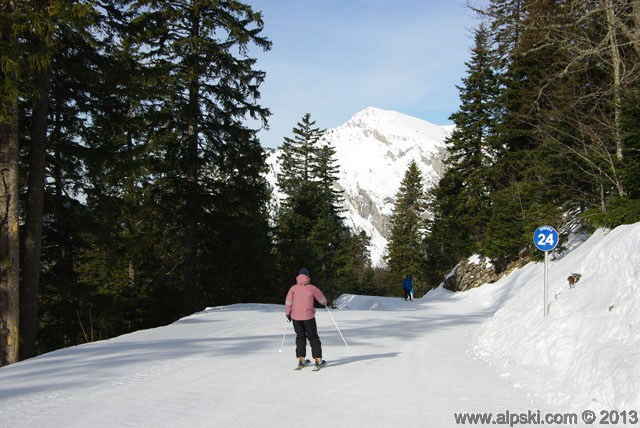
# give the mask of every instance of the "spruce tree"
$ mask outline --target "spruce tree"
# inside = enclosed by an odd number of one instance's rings
[[[311,120],[311,114],[307,112],[292,130],[293,137],[285,137],[281,150],[279,161],[281,170],[277,178],[279,188],[287,195],[293,195],[303,184],[311,182],[318,167],[316,164],[319,152],[319,141],[324,131],[319,128],[315,127],[316,122]]]
[[[418,289],[425,285],[424,276],[425,262],[421,248],[421,244],[423,239],[426,204],[423,179],[415,161],[412,161],[406,171],[400,187],[396,195],[396,201],[391,218],[392,229],[388,244],[386,257],[388,270],[387,278],[391,293],[396,294],[401,292],[402,279],[406,274],[414,277],[414,288]]]
[[[527,250],[532,251],[530,235],[538,223],[557,225],[562,207],[558,204],[559,192],[551,183],[558,178],[557,170],[549,163],[555,162],[552,157],[546,156],[549,147],[537,131],[549,103],[547,98],[540,96],[547,74],[559,68],[556,46],[548,39],[548,30],[532,25],[535,21],[553,12],[555,5],[543,2],[525,2],[514,6],[507,12],[509,16],[518,16],[521,22],[513,27],[519,29],[516,42],[508,51],[505,69],[501,76],[501,91],[497,99],[501,107],[496,125],[488,137],[488,144],[495,149],[496,159],[490,175],[491,202],[492,212],[488,222],[485,242],[481,251],[500,261],[499,268],[505,267],[507,262],[527,254]],[[508,236],[512,244],[504,246],[495,246],[498,241]],[[519,245],[519,252],[513,249]],[[514,201],[506,201],[510,196]]]
[[[163,73],[143,61],[142,54],[134,46],[136,24],[132,16],[115,5],[104,18],[104,25],[111,29],[101,42],[104,54],[100,64],[100,72],[93,82],[95,99],[91,106],[91,127],[84,130],[83,137],[91,149],[85,161],[87,170],[87,204],[93,215],[94,221],[85,246],[79,254],[78,280],[83,287],[94,291],[91,297],[91,316],[100,333],[106,337],[170,322],[182,314],[182,308],[174,303],[182,300],[179,291],[180,277],[175,266],[179,264],[176,250],[166,250],[176,246],[175,237],[180,231],[173,223],[173,216],[166,207],[167,196],[161,192],[152,172],[158,165],[152,144],[156,114],[162,114],[151,107],[159,82],[165,79]]]
[[[42,271],[37,295],[38,305],[24,303],[24,308],[31,308],[23,314],[38,326],[37,352],[42,352],[87,341],[92,337],[105,337],[92,334],[89,324],[109,336],[124,332],[104,329],[103,318],[112,322],[118,317],[108,318],[109,309],[103,309],[99,303],[100,289],[91,285],[81,279],[82,255],[87,243],[92,241],[92,235],[102,236],[98,220],[103,218],[102,214],[91,205],[98,175],[104,177],[110,169],[90,177],[97,170],[92,167],[91,157],[109,158],[115,154],[110,151],[94,153],[99,119],[97,113],[104,104],[110,104],[104,110],[109,111],[116,108],[106,100],[104,94],[118,91],[104,78],[109,60],[101,30],[108,28],[105,19],[92,4],[77,4],[61,1],[48,1],[49,7],[40,8],[34,17],[48,23],[50,31],[48,37],[49,51],[43,51],[42,42],[37,42],[36,33],[32,35],[30,48],[39,47],[33,53],[41,57],[48,53],[50,57],[49,69],[48,90],[44,97],[47,101],[46,152],[46,173],[42,229],[42,250],[40,254],[24,252],[33,265],[36,256],[41,257]],[[30,106],[43,99],[41,90],[25,103],[23,111],[24,123],[44,134],[37,109]],[[32,226],[28,224],[39,220],[30,197],[39,190],[30,182],[28,195],[26,231]],[[34,150],[37,133],[25,129],[22,136],[24,147]],[[23,288],[33,290],[26,265]],[[30,173],[36,172],[32,160],[28,166]],[[118,223],[123,216],[115,216],[109,221]],[[29,338],[25,331],[23,342],[28,344]],[[120,179],[128,171],[120,170]],[[33,300],[26,292],[25,299]]]
[[[629,193],[629,198],[637,204],[640,199],[640,88],[627,91],[622,98],[622,117],[621,122],[622,136],[626,152],[625,155],[625,166],[622,176],[625,186]],[[639,221],[640,211],[636,209],[630,218],[622,220],[625,222],[635,222]]]
[[[250,117],[265,122],[270,112],[256,102],[260,98],[259,88],[266,75],[254,68],[256,60],[248,56],[248,47],[252,45],[267,50],[271,43],[260,34],[263,28],[262,15],[239,1],[153,2],[138,0],[131,4],[138,14],[134,20],[137,37],[131,38],[131,44],[138,51],[146,54],[140,59],[150,70],[157,86],[155,94],[147,106],[153,133],[149,136],[153,151],[152,188],[163,195],[171,226],[177,233],[172,244],[183,249],[178,261],[182,275],[183,311],[188,312],[203,306],[201,295],[204,279],[201,264],[208,247],[216,242],[203,242],[203,226],[229,207],[226,200],[216,198],[226,193],[222,186],[226,178],[247,175],[248,180],[234,181],[239,185],[259,181],[258,176],[264,164],[262,150],[255,136],[255,131],[246,127],[245,120]],[[224,224],[215,224],[216,229]]]
[[[95,60],[96,54],[95,40],[91,32],[97,28],[98,14],[92,5],[86,4],[74,5],[67,1],[59,0],[39,0],[30,3],[30,7],[25,9],[25,16],[31,24],[25,34],[24,54],[27,58],[25,72],[25,106],[22,122],[26,125],[23,129],[23,146],[27,154],[25,166],[28,174],[24,206],[25,218],[23,241],[21,292],[21,359],[33,357],[36,353],[36,334],[38,326],[38,308],[39,304],[43,224],[45,193],[45,179],[48,166],[46,160],[47,150],[51,151],[53,139],[48,133],[51,121],[49,111],[51,104],[58,114],[59,106],[64,105],[69,100],[52,99],[52,93],[55,89],[58,74],[54,73],[53,67],[59,67],[71,45],[88,57],[85,64]]]
[[[456,126],[452,134],[447,140],[448,156],[445,162],[445,173],[437,185],[430,192],[430,208],[434,218],[428,222],[428,234],[425,240],[425,250],[428,259],[430,282],[437,284],[448,271],[455,266],[458,260],[480,251],[485,235],[485,228],[490,214],[490,171],[496,156],[496,150],[489,146],[488,137],[494,128],[497,109],[495,102],[498,91],[498,82],[494,72],[495,62],[490,46],[488,30],[483,24],[475,32],[475,43],[470,60],[467,64],[467,74],[459,87],[461,104],[459,110],[450,117]]]
[[[278,186],[286,195],[278,215],[277,246],[282,285],[289,285],[294,274],[302,265],[311,269],[315,283],[323,287],[327,295],[334,297],[348,288],[347,284],[351,284],[358,261],[367,256],[362,254],[361,247],[355,244],[356,238],[344,224],[344,220],[341,215],[343,203],[342,194],[336,188],[339,168],[335,159],[335,149],[322,140],[323,131],[316,127],[308,112],[293,130],[293,137],[285,138],[280,157],[281,170],[278,176]]]
[[[317,128],[307,112],[292,130],[293,137],[285,137],[281,150],[279,160],[281,168],[277,178],[278,188],[284,193],[284,200],[278,214],[278,228],[277,241],[280,270],[284,281],[291,277],[291,273],[301,266],[319,266],[318,256],[308,240],[318,216],[317,198],[319,187],[315,181],[313,166],[317,158],[319,141],[324,131]]]
[[[368,256],[366,250],[362,248],[364,238],[358,236],[347,227],[343,216],[344,208],[344,201],[342,193],[337,187],[339,167],[335,159],[335,150],[328,142],[323,142],[316,153],[316,160],[314,161],[313,172],[316,190],[319,201],[319,215],[310,237],[320,256],[321,266],[320,272],[321,278],[326,284],[327,292],[336,297],[340,294],[347,291],[353,292],[362,277],[361,271],[367,263]]]
[[[18,6],[25,6],[12,1],[3,1],[0,19],[0,48],[3,53],[0,74],[2,81],[0,88],[0,178],[3,184],[0,189],[0,241],[0,366],[17,362],[19,357],[19,216],[18,202],[19,198],[18,165],[19,155],[19,140],[18,131],[19,115],[18,110],[19,90],[21,74],[19,56],[20,46],[17,28],[21,28],[20,11]]]
[[[347,293],[354,294],[375,294],[373,272],[371,264],[369,247],[370,245],[370,238],[363,230],[356,234],[352,233],[345,237],[344,249],[340,255],[341,259],[340,267],[337,269],[335,282],[336,286],[336,295]]]

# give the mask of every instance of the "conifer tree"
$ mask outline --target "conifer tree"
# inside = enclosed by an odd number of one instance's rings
[[[275,291],[261,285],[259,295],[252,294],[260,279],[269,282],[271,243],[266,208],[268,196],[264,173],[264,154],[253,130],[244,126],[248,116],[265,124],[269,111],[257,103],[264,74],[254,69],[255,60],[247,55],[249,44],[268,50],[270,42],[262,36],[262,16],[241,2],[163,2],[108,0],[96,9],[93,3],[53,0],[3,3],[1,16],[3,89],[1,122],[2,150],[22,146],[25,171],[29,171],[29,182],[15,188],[25,189],[25,257],[23,281],[24,357],[34,354],[34,325],[39,326],[38,352],[168,322],[198,305],[233,302],[242,290],[257,301],[274,301]],[[11,276],[3,270],[2,280],[16,278],[2,299],[2,336],[17,345],[17,264],[5,263],[3,251],[2,269],[12,265]],[[14,234],[2,233],[0,245],[4,252],[9,235],[17,239],[17,227]],[[9,199],[17,204],[9,212],[17,213],[18,190]],[[42,247],[38,249],[38,228],[42,226]],[[10,170],[3,157],[3,175]],[[174,311],[180,298],[186,305]],[[12,260],[19,252],[6,250]],[[19,186],[6,175],[5,182]],[[226,284],[238,284],[235,291]]]
[[[277,177],[279,188],[287,195],[293,195],[303,184],[313,182],[314,173],[318,166],[315,164],[318,158],[319,146],[319,141],[324,131],[319,128],[315,127],[316,122],[311,120],[311,113],[306,113],[293,129],[293,137],[285,137],[284,140],[279,160],[281,166],[281,170]]]
[[[95,60],[95,45],[87,49],[95,41],[90,29],[95,29],[98,14],[91,4],[75,4],[62,0],[39,0],[30,3],[29,7],[24,10],[26,18],[31,24],[25,34],[24,55],[27,57],[24,82],[26,104],[22,120],[25,125],[23,129],[22,144],[27,153],[25,166],[28,174],[24,207],[25,219],[23,238],[22,271],[20,304],[21,308],[21,359],[33,357],[36,353],[36,334],[38,327],[38,308],[39,304],[42,244],[46,172],[48,168],[46,160],[47,150],[51,153],[52,139],[48,133],[50,120],[49,116],[50,104],[55,106],[56,114],[60,115],[59,106],[65,105],[68,100],[52,99],[52,93],[55,89],[56,74],[52,71],[69,53],[70,45],[87,56],[86,63]]]
[[[627,159],[635,145],[633,126],[634,96],[638,89],[637,69],[640,42],[637,36],[640,25],[638,2],[601,0],[590,2],[540,2],[521,0],[491,0],[487,8],[478,11],[486,21],[495,84],[493,119],[486,129],[483,148],[487,162],[467,162],[475,157],[467,145],[472,127],[465,120],[473,117],[464,108],[456,114],[457,129],[452,139],[449,169],[430,196],[435,218],[428,225],[429,234],[425,247],[431,272],[438,265],[450,267],[471,251],[481,251],[493,258],[499,270],[517,258],[531,256],[531,231],[541,224],[552,224],[560,227],[568,222],[578,223],[577,214],[590,207],[585,213],[591,222],[612,225],[633,217],[636,205],[627,192],[634,163]],[[468,190],[473,182],[489,198],[479,206]],[[472,207],[489,206],[490,210],[473,212]],[[457,173],[456,164],[466,168],[463,174]],[[462,225],[470,240],[455,225]],[[473,81],[465,79],[464,88]],[[465,94],[461,89],[463,104]]]
[[[344,249],[340,255],[341,262],[337,270],[335,283],[336,287],[335,292],[337,296],[345,293],[356,294],[372,294],[376,293],[374,286],[373,269],[371,265],[369,246],[370,246],[370,238],[363,230],[356,234],[350,233],[349,235],[345,234],[345,242],[343,245]]]
[[[625,187],[629,193],[629,198],[631,202],[636,208],[628,211],[631,215],[627,218],[619,219],[624,222],[635,222],[640,221],[640,207],[638,207],[640,199],[640,88],[627,91],[622,98],[621,116],[621,128],[624,147],[626,152],[624,169],[622,175]],[[609,226],[616,224],[612,222]]]
[[[80,255],[92,236],[102,236],[98,219],[105,219],[92,203],[97,185],[112,169],[108,168],[92,177],[97,170],[92,167],[91,156],[106,158],[114,156],[113,151],[94,152],[99,133],[95,129],[100,121],[99,112],[101,106],[108,105],[102,112],[118,109],[102,95],[118,92],[105,76],[108,72],[107,65],[110,61],[102,31],[110,25],[92,4],[51,0],[47,2],[48,7],[35,7],[32,17],[49,24],[40,23],[35,27],[48,30],[49,40],[38,42],[38,32],[30,36],[30,49],[39,48],[33,52],[48,69],[48,92],[43,91],[39,85],[28,86],[39,90],[27,98],[23,112],[23,122],[35,130],[24,129],[22,133],[23,145],[33,151],[43,144],[36,144],[38,139],[46,138],[46,178],[44,188],[44,222],[40,219],[31,199],[38,191],[36,180],[31,180],[31,174],[37,172],[33,152],[28,166],[30,178],[27,202],[26,237],[34,223],[42,223],[42,246],[40,254],[36,251],[25,251],[23,288],[32,292],[24,294],[23,305],[27,309],[23,315],[24,325],[38,325],[38,334],[35,351],[42,352],[76,344],[95,337],[87,326],[92,325],[107,336],[122,333],[122,329],[117,330],[104,328],[106,324],[119,324],[119,317],[109,318],[110,309],[103,309],[97,300],[104,300],[99,288],[91,286],[81,278],[82,263]],[[42,271],[38,288],[33,287],[28,266],[35,264],[36,256],[41,257]],[[26,331],[22,339],[25,344],[25,358],[33,351],[33,332]],[[30,109],[45,100],[47,104],[48,115],[45,128],[38,112],[42,107]],[[115,215],[110,224],[119,223],[124,217]],[[129,172],[121,169],[118,181]],[[41,60],[46,55],[50,56],[50,62]]]
[[[110,29],[101,41],[104,54],[100,63],[100,71],[92,83],[95,96],[91,108],[91,126],[84,130],[83,137],[91,149],[85,162],[87,170],[87,204],[94,217],[90,232],[86,234],[86,244],[79,254],[78,282],[93,293],[90,297],[92,324],[106,337],[173,321],[182,314],[182,308],[175,303],[181,301],[178,251],[175,238],[180,232],[169,206],[173,203],[162,191],[154,173],[161,169],[152,145],[156,132],[154,123],[163,112],[155,109],[159,82],[165,81],[164,70],[159,70],[143,59],[144,53],[137,51],[136,44],[137,25],[134,13],[115,2],[104,17],[103,25]],[[88,310],[80,315],[88,323]]]
[[[289,278],[292,272],[301,266],[309,266],[319,264],[317,256],[308,239],[311,233],[318,215],[318,208],[316,204],[319,187],[315,181],[314,172],[314,164],[317,158],[318,146],[323,131],[316,127],[308,112],[292,130],[293,137],[285,137],[279,158],[281,169],[277,177],[278,186],[285,196],[278,214],[278,236],[277,240],[280,270],[284,274],[283,278]]]
[[[501,76],[501,91],[497,99],[501,107],[496,125],[488,137],[489,146],[495,148],[496,160],[490,174],[491,202],[492,212],[487,225],[486,241],[481,251],[501,261],[499,268],[505,267],[505,263],[522,255],[532,248],[530,234],[537,224],[557,224],[561,208],[557,202],[559,195],[557,187],[552,186],[551,182],[557,179],[557,175],[548,173],[554,169],[549,163],[555,160],[546,155],[548,147],[537,131],[543,115],[548,106],[548,99],[538,95],[545,84],[545,76],[560,67],[555,44],[549,41],[547,29],[535,27],[532,23],[544,16],[549,16],[556,5],[544,2],[522,2],[512,6],[508,16],[518,16],[521,22],[513,27],[519,29],[516,43],[509,48],[506,67]],[[501,247],[505,251],[497,251],[496,243],[502,237],[509,237],[511,244]],[[509,251],[516,246],[520,246],[520,251]],[[506,201],[511,196],[514,201]],[[509,217],[508,223],[502,220]]]
[[[587,208],[585,218],[597,225],[598,219],[608,217],[607,210],[619,211],[618,205],[627,205],[629,195],[623,179],[628,151],[623,134],[624,97],[638,89],[638,65],[640,61],[639,15],[640,7],[637,1],[629,0],[619,1],[600,0],[591,2],[570,1],[556,8],[549,15],[533,21],[531,25],[539,31],[547,31],[547,37],[556,47],[555,60],[562,66],[546,71],[546,82],[540,93],[549,100],[545,115],[536,131],[551,144],[552,154],[563,159],[566,171],[582,171],[567,181],[568,210],[583,211]]]
[[[400,292],[402,280],[405,275],[411,275],[414,279],[414,287],[418,289],[425,284],[424,279],[424,272],[425,262],[421,248],[421,244],[423,239],[426,204],[423,179],[415,161],[412,161],[406,171],[400,187],[396,196],[396,201],[391,218],[392,227],[388,245],[386,258],[389,273],[387,279],[392,293],[396,294]]]
[[[316,152],[316,159],[312,167],[313,174],[316,178],[320,189],[327,201],[331,202],[328,206],[329,214],[334,215],[339,217],[343,209],[343,199],[342,192],[336,189],[336,184],[339,179],[339,166],[335,159],[336,152],[334,147],[328,144],[322,144]]]
[[[148,105],[153,133],[149,136],[153,151],[153,189],[166,197],[165,206],[171,213],[170,220],[177,228],[173,245],[184,249],[177,261],[181,267],[182,277],[183,311],[188,312],[203,306],[199,298],[202,287],[202,272],[200,268],[205,244],[202,240],[202,228],[208,217],[231,208],[215,197],[221,194],[223,180],[239,168],[239,175],[255,175],[248,181],[240,180],[235,183],[255,182],[264,163],[262,150],[255,136],[255,131],[247,128],[244,123],[250,117],[265,122],[270,111],[256,103],[260,96],[259,87],[264,79],[264,73],[254,69],[255,59],[248,57],[248,48],[251,44],[268,51],[271,43],[260,34],[263,28],[262,16],[249,6],[237,1],[157,2],[138,0],[131,4],[139,15],[134,19],[138,36],[130,41],[136,50],[146,54],[140,59],[156,77],[157,90]]]
[[[3,1],[1,5],[0,24],[0,49],[3,53],[0,66],[0,75],[2,82],[0,86],[0,177],[2,185],[0,187],[0,366],[17,362],[19,357],[19,230],[18,202],[19,198],[18,165],[19,154],[18,115],[19,84],[21,75],[19,56],[20,48],[16,29],[21,27],[19,6],[25,6],[12,1]]]
[[[483,24],[475,32],[475,43],[470,60],[467,64],[467,74],[459,87],[461,104],[459,110],[449,118],[457,125],[451,136],[447,139],[448,149],[448,156],[445,162],[446,170],[438,184],[431,190],[430,208],[434,218],[428,222],[428,234],[425,240],[425,251],[428,260],[430,281],[437,284],[445,273],[454,267],[458,260],[480,250],[484,239],[485,229],[490,214],[490,171],[496,156],[496,150],[489,146],[488,137],[494,128],[497,109],[495,102],[498,94],[498,83],[494,72],[495,62],[490,46],[488,30]]]
[[[356,239],[345,225],[341,214],[343,202],[341,193],[336,188],[339,168],[335,160],[335,149],[321,139],[323,133],[307,113],[293,130],[294,138],[285,138],[280,157],[282,168],[278,176],[278,186],[286,195],[278,216],[277,246],[282,285],[289,285],[293,274],[300,266],[305,266],[312,270],[315,283],[324,287],[326,293],[331,296],[344,289],[351,280],[360,260],[368,255],[362,255],[361,247],[355,244]]]

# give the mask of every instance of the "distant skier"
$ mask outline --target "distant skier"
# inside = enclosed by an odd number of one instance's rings
[[[307,345],[307,338],[310,343],[313,357],[317,368],[323,366],[321,342],[317,332],[317,326],[315,316],[314,300],[318,301],[321,305],[327,305],[327,300],[321,290],[311,283],[310,276],[308,269],[301,268],[296,278],[296,284],[291,287],[287,294],[285,302],[285,311],[288,321],[293,321],[294,329],[296,333],[296,355],[300,368],[305,365]]]
[[[410,275],[405,275],[405,277],[403,281],[404,299],[406,301],[412,301],[413,299],[413,289],[412,276]]]

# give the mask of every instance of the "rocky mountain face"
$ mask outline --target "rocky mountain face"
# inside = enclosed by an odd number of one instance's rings
[[[340,169],[337,186],[344,194],[347,224],[355,231],[365,231],[371,239],[371,258],[374,266],[383,266],[386,247],[391,228],[390,219],[401,182],[410,163],[414,160],[421,171],[426,191],[438,182],[443,173],[443,162],[447,154],[444,141],[452,131],[452,126],[438,126],[420,119],[392,111],[369,107],[357,113],[345,124],[327,131],[323,138],[336,149],[336,159]],[[276,182],[279,151],[275,150],[268,158],[269,172],[267,178],[274,189],[273,206],[276,210],[281,199]]]

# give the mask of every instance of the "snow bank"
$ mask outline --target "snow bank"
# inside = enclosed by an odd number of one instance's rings
[[[375,310],[379,311],[392,310],[396,310],[402,308],[406,308],[410,303],[398,298],[371,296],[347,294],[343,294],[335,300],[334,304],[337,309],[352,310]]]
[[[486,304],[504,304],[493,316],[482,325],[474,349],[476,354],[502,368],[522,369],[534,379],[543,379],[537,387],[552,401],[568,403],[578,408],[593,408],[627,410],[640,409],[640,398],[637,393],[640,388],[640,289],[640,223],[618,227],[611,231],[599,230],[584,243],[559,259],[549,263],[549,314],[545,318],[543,309],[544,287],[544,263],[529,264],[498,283],[484,286],[473,292],[487,300]],[[566,278],[573,273],[582,274],[579,282],[571,289]]]

